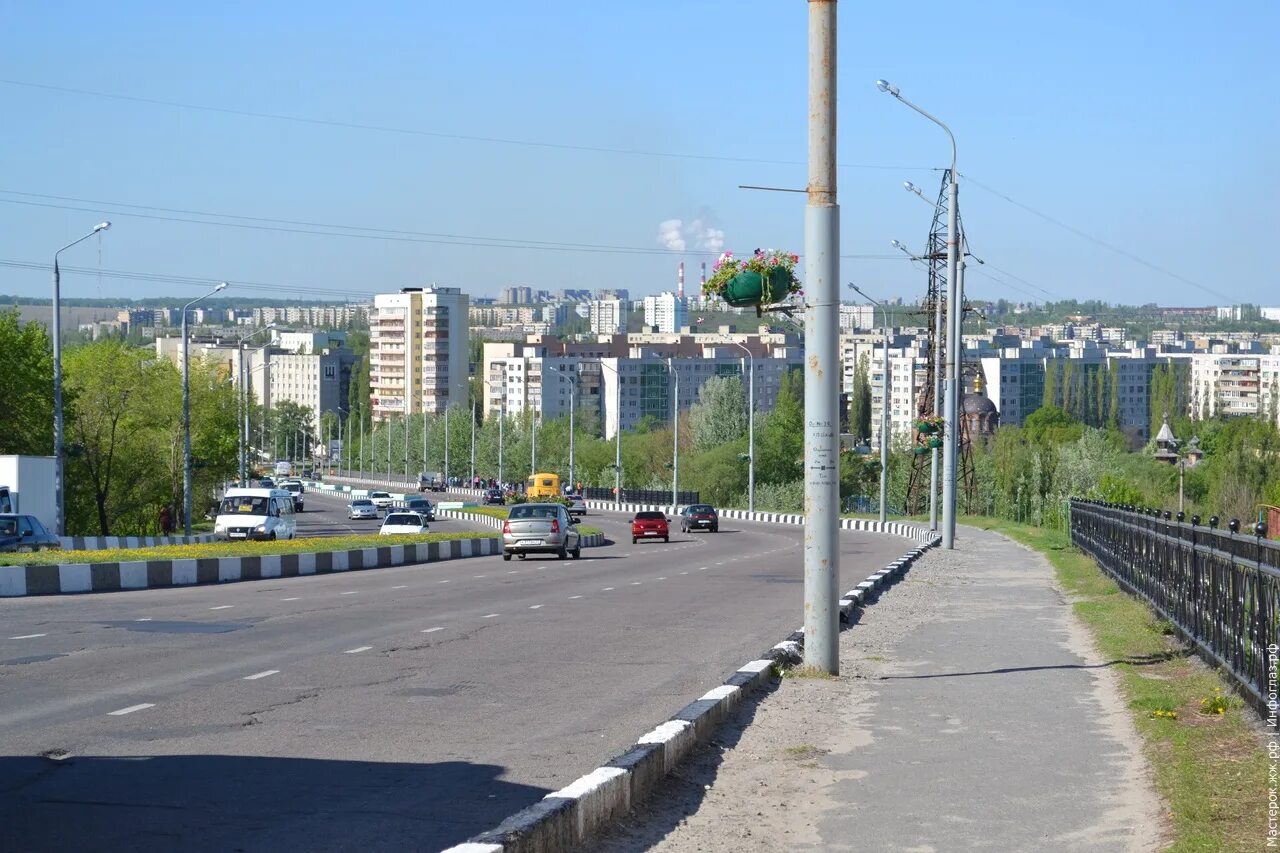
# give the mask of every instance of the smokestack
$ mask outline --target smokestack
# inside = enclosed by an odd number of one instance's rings
[[[684,263],[683,261],[679,263],[678,276],[678,290],[677,294],[679,298],[684,298]]]
[[[705,290],[706,278],[706,263],[704,260],[701,264],[700,287],[700,293]]]

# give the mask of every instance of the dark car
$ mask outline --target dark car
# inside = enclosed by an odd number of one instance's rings
[[[60,539],[48,531],[36,517],[29,515],[0,513],[0,552],[32,552],[42,550],[56,550],[61,548]]]
[[[414,496],[392,502],[390,511],[415,513],[421,516],[424,521],[434,521],[434,508],[431,502],[425,498]]]
[[[505,505],[505,499],[502,492],[496,489],[490,489],[484,495],[481,502],[485,505]]]
[[[686,507],[681,512],[680,530],[686,533],[696,529],[705,529],[714,532],[718,532],[718,514],[714,507],[706,504],[694,504]]]
[[[669,542],[669,531],[668,520],[663,512],[655,511],[641,511],[636,513],[632,523],[632,530],[633,544],[644,538],[660,538],[665,542]]]

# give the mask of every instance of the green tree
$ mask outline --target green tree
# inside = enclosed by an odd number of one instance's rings
[[[698,401],[691,407],[688,418],[692,433],[693,450],[702,451],[738,440],[746,434],[748,425],[747,412],[747,401],[741,378],[737,376],[718,376],[707,379],[700,389]]]
[[[868,359],[865,353],[859,360],[854,376],[850,402],[849,429],[858,441],[869,441],[871,433],[872,401],[871,384],[869,378]]]
[[[803,376],[799,371],[791,371],[783,375],[774,409],[764,419],[763,426],[759,425],[756,446],[756,470],[758,483],[786,483],[803,478],[804,429]]]
[[[53,392],[52,352],[48,336],[43,326],[35,322],[20,325],[18,311],[0,311],[0,353],[4,354],[5,366],[0,409],[0,454],[47,455],[52,454]]]

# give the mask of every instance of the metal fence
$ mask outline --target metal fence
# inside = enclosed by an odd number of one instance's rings
[[[1248,525],[1243,533],[1234,518],[1221,530],[1217,516],[1203,522],[1199,516],[1176,519],[1166,512],[1077,500],[1071,502],[1070,532],[1073,543],[1092,558],[1127,590],[1144,597],[1207,659],[1228,671],[1262,714],[1276,686],[1268,681],[1280,639],[1280,542],[1266,540],[1266,524]]]
[[[622,503],[634,503],[670,505],[672,494],[671,490],[622,489]],[[614,500],[614,493],[612,488],[600,487],[584,487],[584,498],[590,500],[609,501]],[[677,503],[683,505],[699,503],[699,493],[695,491],[678,491],[677,496]]]

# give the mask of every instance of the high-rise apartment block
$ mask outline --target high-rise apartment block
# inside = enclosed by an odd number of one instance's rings
[[[628,304],[624,299],[614,299],[598,299],[590,302],[588,308],[588,318],[592,334],[601,335],[625,334],[627,330],[629,313]]]
[[[645,326],[656,328],[658,332],[670,334],[679,332],[688,325],[688,307],[684,297],[670,292],[666,292],[657,295],[644,297]]]
[[[468,397],[468,297],[459,288],[430,287],[426,288],[404,288],[397,294],[377,294],[370,322],[371,367],[370,372],[371,404],[374,419],[381,420],[424,412],[432,414],[442,413],[450,406],[466,406]]]

